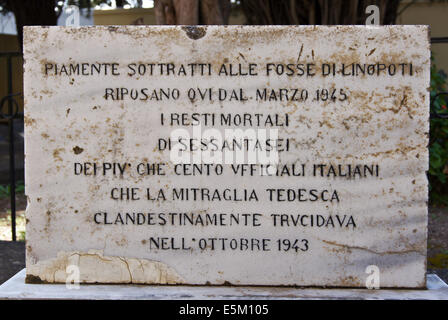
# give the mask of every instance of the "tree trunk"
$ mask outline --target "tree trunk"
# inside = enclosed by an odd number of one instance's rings
[[[266,24],[283,25],[295,25],[299,24],[304,25],[316,24],[320,25],[333,25],[364,24],[367,17],[365,11],[368,5],[374,4],[380,8],[380,24],[394,24],[396,20],[399,6],[401,0],[241,0],[242,8],[247,20],[247,24],[252,25],[262,25]]]
[[[230,0],[154,0],[154,6],[155,10],[156,22],[159,25],[209,25],[218,24],[216,25],[228,24],[228,21],[230,13]]]
[[[115,0],[116,7],[119,8],[123,8],[126,3],[127,5],[127,1],[125,0]]]
[[[48,26],[53,25],[57,25],[58,14],[55,10],[57,0],[24,0],[20,1],[14,0],[10,0],[6,3],[13,13],[15,17],[17,31],[20,48],[22,49],[23,43],[23,26],[37,25]]]

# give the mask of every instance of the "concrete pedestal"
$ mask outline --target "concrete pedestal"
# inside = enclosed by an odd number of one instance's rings
[[[217,299],[221,300],[252,299],[345,299],[364,300],[377,299],[386,300],[393,299],[408,300],[413,299],[448,300],[448,285],[441,280],[436,274],[427,275],[427,290],[397,290],[387,289],[379,290],[357,289],[337,289],[303,288],[263,287],[239,287],[195,286],[161,286],[139,285],[80,285],[78,289],[68,289],[65,284],[25,284],[25,268],[13,277],[0,286],[0,299],[77,299],[100,300],[106,299],[119,300],[131,299],[136,300],[146,299],[151,300],[160,299],[164,300],[203,299],[210,300]]]

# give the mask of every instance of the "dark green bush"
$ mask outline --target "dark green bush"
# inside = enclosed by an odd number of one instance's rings
[[[432,118],[430,122],[430,141],[429,145],[430,157],[429,175],[430,191],[430,202],[434,205],[448,205],[448,119]],[[447,76],[442,70],[438,70],[434,63],[432,63],[431,70],[431,114],[448,114],[447,103],[448,95],[440,95],[438,97],[436,93],[447,92]]]
[[[11,188],[10,185],[0,185],[0,199],[9,198],[11,191],[10,193]],[[22,181],[17,181],[15,190],[16,194],[23,194],[24,192],[24,182]]]

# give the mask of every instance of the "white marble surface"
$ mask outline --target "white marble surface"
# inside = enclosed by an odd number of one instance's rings
[[[197,28],[138,26],[99,26],[80,28],[44,27],[24,27],[25,142],[27,211],[27,270],[31,281],[65,283],[69,266],[79,266],[81,283],[137,283],[334,286],[365,288],[369,265],[378,267],[381,288],[420,288],[425,287],[427,223],[427,190],[429,111],[430,50],[427,26],[202,26]],[[305,175],[297,176],[262,176],[258,166],[253,175],[234,174],[230,165],[224,165],[223,175],[177,175],[169,151],[158,149],[160,139],[168,139],[175,128],[192,132],[197,126],[172,124],[167,120],[180,113],[192,124],[193,113],[223,115],[255,114],[289,116],[289,126],[216,124],[201,122],[203,136],[206,130],[251,129],[278,129],[278,139],[290,139],[290,151],[279,153],[279,165],[306,165]],[[101,167],[105,163],[128,164],[122,174],[77,175],[76,164],[94,163]],[[169,220],[170,213],[199,217],[224,217],[225,223],[193,224]],[[136,169],[141,164],[166,164],[164,176],[139,174]],[[180,98],[143,99],[142,87],[150,96],[161,89],[179,89]],[[138,188],[136,199],[112,199],[113,188]],[[211,64],[210,74],[200,75],[180,68],[195,63]],[[217,99],[218,88],[242,94],[249,100]],[[350,168],[373,168],[379,165],[378,174],[341,175]],[[148,72],[150,63],[173,63],[175,75],[165,75],[167,68],[155,67],[152,75]],[[370,74],[351,76],[351,64],[358,64]],[[214,199],[191,196],[194,188],[210,192]],[[108,70],[99,75],[91,65],[109,63]],[[272,100],[257,99],[257,90],[267,89]],[[175,190],[190,191],[189,200],[176,198]],[[313,165],[326,165],[323,176],[313,174]],[[142,224],[126,218],[127,213],[147,218]],[[289,99],[280,100],[280,89],[290,88]],[[212,100],[199,99],[199,90],[212,93]],[[257,75],[246,76],[250,63],[256,64]],[[118,101],[117,89],[126,88],[130,93]],[[229,225],[231,214],[240,214],[240,222]],[[299,100],[301,89],[308,89],[308,100]],[[340,174],[329,173],[330,166],[343,169]],[[257,193],[257,199],[243,199],[245,194]],[[229,76],[230,63],[234,74],[241,67],[239,76]],[[136,65],[143,65],[141,75],[135,73]],[[112,75],[111,63],[116,64],[117,75]],[[294,75],[284,74],[288,63]],[[187,97],[191,89],[196,91],[196,98]],[[245,225],[243,213],[252,217]],[[140,96],[131,99],[131,89]],[[337,72],[330,74],[333,63]],[[267,141],[259,138],[263,147]]]
[[[122,285],[80,285],[80,289],[67,289],[64,284],[25,284],[25,269],[0,286],[0,299],[84,299],[95,300],[102,299],[123,300],[127,299],[138,300],[179,300],[198,299],[203,300],[272,299],[292,300],[299,299],[303,300],[334,299],[371,300],[448,300],[448,285],[441,280],[436,274],[427,275],[427,289],[409,290],[399,290],[387,289],[379,290],[357,289],[330,289],[271,287],[230,287],[208,286],[186,286]]]

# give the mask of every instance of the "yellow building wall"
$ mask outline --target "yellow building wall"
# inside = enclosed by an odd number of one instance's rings
[[[94,20],[94,25],[156,25],[156,20],[153,8],[144,9],[142,8],[136,8],[134,9],[124,9],[102,10],[95,10],[93,14]],[[229,18],[229,25],[240,25],[245,24],[246,19],[241,11],[237,10],[232,12]]]
[[[151,7],[151,9],[125,9],[103,10],[96,10],[93,12],[94,22],[95,25],[155,25],[156,21],[154,11]]]
[[[422,1],[411,5],[398,17],[397,24],[424,25],[429,25],[431,29],[431,37],[448,37],[448,3],[430,3],[426,1]],[[448,43],[432,44],[432,50],[437,67],[442,69],[448,73]],[[404,1],[402,6],[406,5],[410,1]]]

